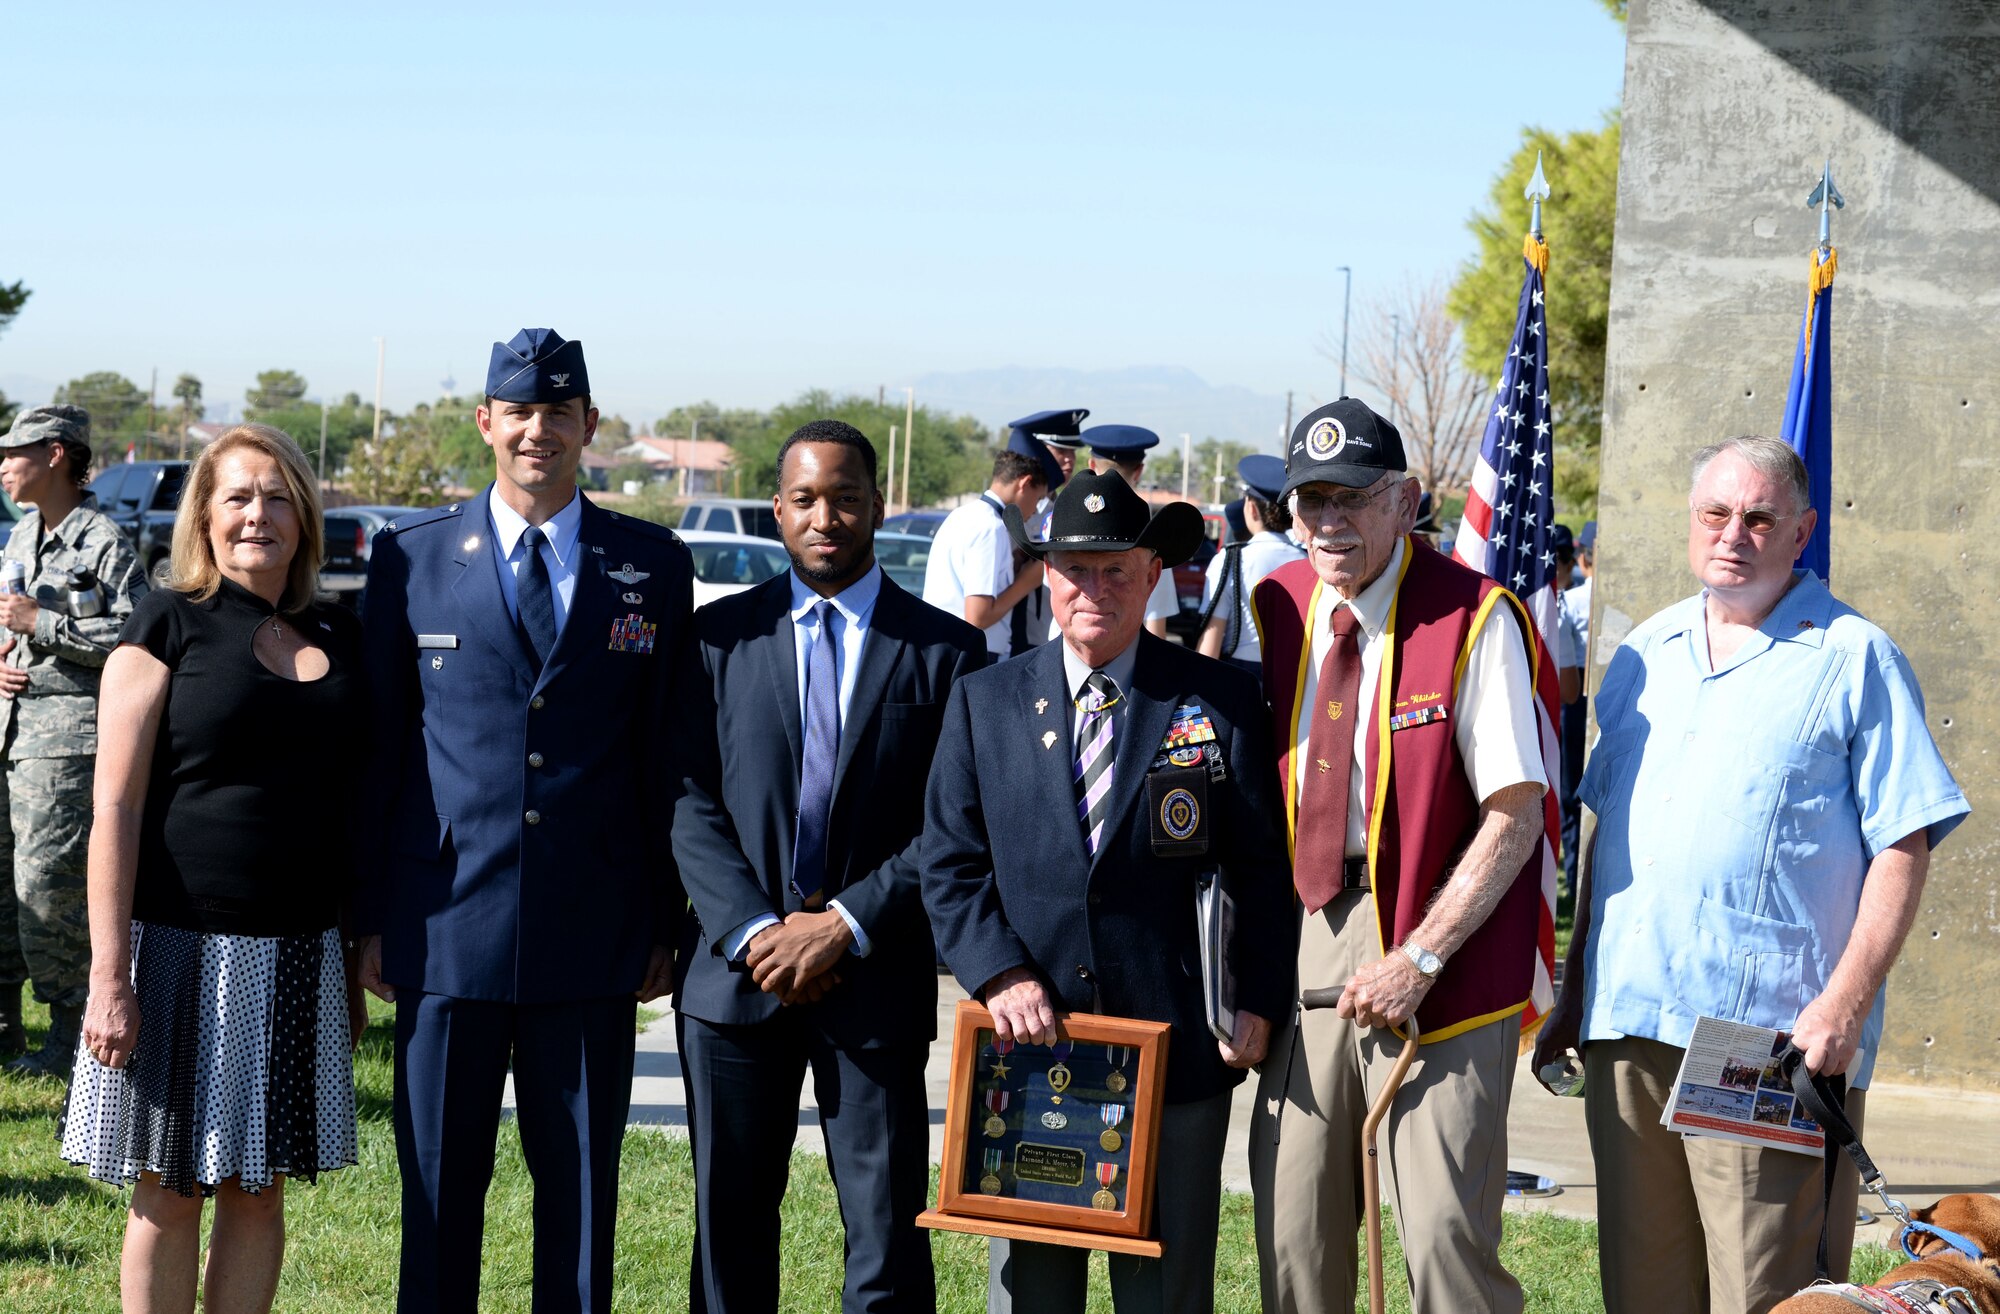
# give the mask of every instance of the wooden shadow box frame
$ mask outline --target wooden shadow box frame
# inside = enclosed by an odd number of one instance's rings
[[[957,1005],[937,1206],[917,1217],[923,1227],[1154,1257],[1162,1254],[1162,1243],[1152,1238],[1154,1196],[1169,1033],[1169,1024],[1086,1014],[1057,1015],[1058,1040],[1074,1044],[1130,1047],[1137,1059],[1129,1094],[1130,1116],[1124,1209],[1106,1210],[966,1191],[967,1157],[980,1151],[975,1116],[983,1112],[978,1095],[981,1032],[995,1029],[991,1013],[978,1003],[963,1001]]]

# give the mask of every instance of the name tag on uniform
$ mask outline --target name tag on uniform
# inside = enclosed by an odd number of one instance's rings
[[[415,637],[418,649],[458,649],[460,639],[454,634],[419,634]]]
[[[1199,856],[1208,852],[1210,836],[1208,797],[1209,774],[1198,766],[1191,768],[1171,768],[1148,773],[1146,780],[1152,850],[1159,857]]]

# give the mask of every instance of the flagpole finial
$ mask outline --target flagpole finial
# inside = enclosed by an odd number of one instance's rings
[[[1820,211],[1820,224],[1818,248],[1823,257],[1831,248],[1830,235],[1830,210],[1844,208],[1844,198],[1835,186],[1831,171],[1831,155],[1826,158],[1821,179],[1807,199],[1806,204],[1808,208],[1818,207]]]
[[[1543,170],[1542,152],[1538,150],[1534,172],[1524,191],[1524,197],[1533,202],[1530,227],[1531,235],[1539,240],[1542,236],[1542,200],[1551,195],[1551,190]]]

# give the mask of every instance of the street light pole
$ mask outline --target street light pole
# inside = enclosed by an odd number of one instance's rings
[[[1342,397],[1347,396],[1347,375],[1349,328],[1349,313],[1351,309],[1351,296],[1352,274],[1351,267],[1342,266],[1336,271],[1345,274],[1345,285],[1343,301],[1343,325],[1339,392]]]
[[[904,446],[903,499],[906,511],[908,508],[910,467],[912,462],[914,427],[914,386],[907,386],[902,389],[906,395],[906,417],[904,426],[903,441]]]

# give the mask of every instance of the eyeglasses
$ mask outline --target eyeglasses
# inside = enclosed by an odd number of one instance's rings
[[[1331,496],[1295,491],[1290,500],[1290,510],[1294,516],[1309,522],[1316,522],[1327,510],[1334,510],[1345,516],[1353,516],[1365,510],[1383,494],[1397,487],[1401,481],[1391,480],[1370,493],[1346,488]]]
[[[1754,535],[1762,536],[1771,533],[1779,524],[1796,517],[1780,514],[1765,508],[1753,508],[1739,512],[1725,506],[1710,503],[1697,505],[1692,508],[1696,520],[1707,529],[1718,531],[1726,529],[1733,519],[1740,518],[1746,530]]]

